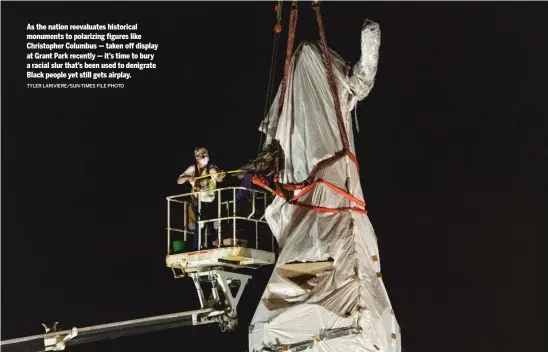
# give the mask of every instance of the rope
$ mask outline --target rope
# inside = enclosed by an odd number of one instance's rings
[[[279,49],[279,33],[274,32],[273,46],[272,51],[270,67],[269,77],[265,99],[265,105],[263,115],[267,117],[265,129],[268,130],[269,121],[270,117],[267,113],[272,100],[272,94],[274,86],[275,75],[277,58]],[[265,136],[261,135],[258,148],[258,155],[263,147],[263,144],[266,140]]]
[[[265,128],[267,132],[270,121],[270,115],[267,115],[269,106],[272,102],[272,93],[274,89],[274,84],[279,46],[279,33],[281,32],[282,10],[283,2],[279,0],[275,8],[276,14],[276,18],[277,22],[274,28],[274,35],[272,52],[271,57],[270,69],[265,100],[265,105],[263,115],[264,118],[266,115],[266,123]],[[266,132],[264,137],[261,133],[258,148],[258,155],[264,147],[264,143],[266,142]]]

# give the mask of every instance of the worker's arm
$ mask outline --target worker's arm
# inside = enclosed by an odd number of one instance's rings
[[[187,182],[193,182],[194,180],[193,173],[194,175],[194,166],[190,166],[178,177],[177,182],[179,184],[183,184]]]
[[[224,180],[225,176],[225,174],[219,174],[218,175],[219,171],[216,167],[212,167],[210,170],[211,177],[213,177],[217,182],[221,182]]]
[[[363,27],[361,35],[361,56],[359,60],[353,68],[352,75],[350,78],[350,86],[354,97],[359,101],[365,98],[369,93],[373,87],[377,70],[378,59],[380,43],[381,38],[379,25],[372,21],[366,20]]]
[[[179,184],[183,184],[187,182],[192,182],[194,178],[194,177],[186,175],[182,175],[178,177],[177,182]]]

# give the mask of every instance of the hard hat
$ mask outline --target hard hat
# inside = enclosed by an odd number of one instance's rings
[[[194,151],[194,156],[197,157],[208,157],[209,155],[209,154],[206,148],[202,147],[196,147]]]

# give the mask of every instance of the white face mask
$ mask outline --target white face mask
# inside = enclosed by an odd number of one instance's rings
[[[209,158],[207,157],[204,158],[199,161],[199,164],[202,166],[206,166],[208,164]]]

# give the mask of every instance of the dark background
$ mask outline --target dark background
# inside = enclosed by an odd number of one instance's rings
[[[263,114],[271,53],[274,2],[56,3],[2,2],[2,339],[42,333],[40,323],[58,320],[64,329],[194,309],[200,306],[190,280],[175,280],[165,265],[165,196],[189,190],[174,183],[179,173],[192,163],[192,149],[201,144],[209,149],[212,162],[229,171],[255,157],[260,135],[256,130]],[[322,5],[329,46],[354,64],[360,53],[360,30],[366,17],[381,23],[382,41],[376,84],[369,97],[359,105],[360,130],[356,145],[370,217],[379,238],[384,280],[402,330],[405,351],[508,351],[541,350],[540,293],[534,287],[544,281],[545,273],[533,273],[543,259],[533,253],[533,243],[540,249],[542,217],[547,213],[546,74],[546,3],[401,3],[329,2]],[[123,89],[26,89],[26,23],[137,23],[144,40],[159,44],[156,69],[136,73]],[[76,351],[182,351],[207,350],[246,351],[247,327],[272,268],[264,268],[255,275],[240,304],[241,327],[236,333],[221,333],[216,326],[187,328],[68,348]],[[308,3],[301,3],[296,41],[318,38],[314,15]],[[284,30],[278,58],[276,86],[281,81],[289,7],[284,5]]]

